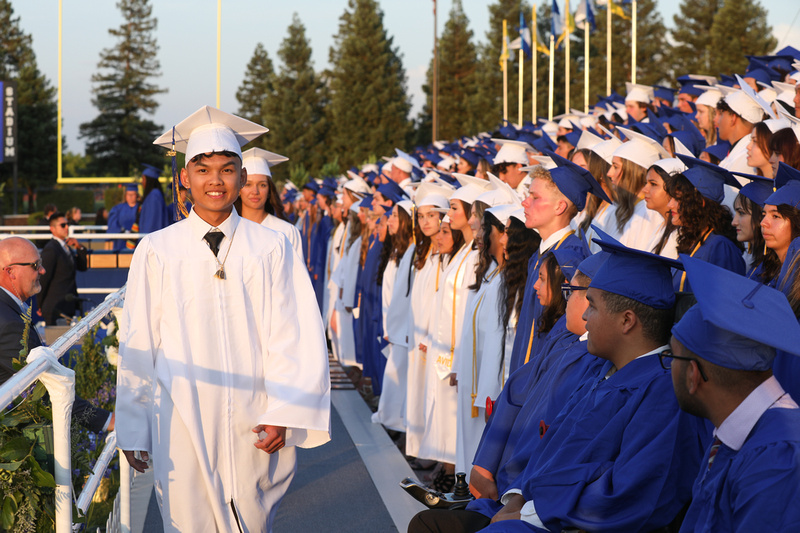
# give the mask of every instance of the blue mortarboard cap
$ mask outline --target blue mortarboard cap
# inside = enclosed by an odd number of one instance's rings
[[[579,271],[591,279],[595,277],[598,271],[608,258],[610,254],[600,250],[599,252],[588,256],[578,265],[578,271]]]
[[[785,205],[796,208],[800,207],[800,181],[795,181],[793,180],[779,188],[774,192],[765,200],[765,204],[774,205]]]
[[[582,131],[578,130],[579,131],[573,130],[563,136],[566,138],[566,139],[573,147],[577,146],[581,136]]]
[[[611,254],[592,279],[590,287],[623,296],[657,309],[669,309],[674,306],[675,300],[671,268],[683,269],[682,264],[678,261],[624,246],[595,226],[591,226],[601,239],[593,239],[602,249]]]
[[[558,188],[576,207],[580,212],[584,209],[586,202],[586,194],[590,192],[608,203],[612,203],[604,191],[601,186],[588,170],[585,169],[551,151],[546,151],[542,153],[552,158],[557,167],[550,170],[551,177]]]
[[[775,55],[790,56],[796,60],[800,60],[800,51],[791,46],[785,46],[785,47],[777,51]]]
[[[558,247],[553,249],[552,252],[564,276],[567,281],[571,280],[574,276],[579,266],[591,253],[587,245],[580,248],[572,247]]]
[[[389,180],[388,182],[380,185],[376,191],[380,193],[385,199],[390,200],[394,204],[406,198],[406,194],[400,186],[396,182]]]
[[[783,162],[779,162],[777,171],[775,175],[775,187],[780,188],[791,182],[800,180],[800,171]]]
[[[676,90],[667,87],[655,85],[653,86],[654,92],[655,97],[661,99],[671,102],[674,100]]]
[[[732,87],[738,83],[735,77],[730,75],[720,74],[719,79],[720,77],[720,85],[726,86],[728,87]]]
[[[748,56],[749,61],[750,61],[743,77],[748,78],[749,77],[768,85],[773,81],[780,81],[781,77],[779,73],[769,66],[766,62],[759,58],[754,56]]]
[[[541,137],[532,132],[524,131],[519,133],[516,140],[520,141],[525,142],[533,146],[536,141]]]
[[[535,140],[531,143],[534,148],[540,152],[544,153],[546,151],[554,151],[558,149],[558,145],[546,134],[543,134],[542,136]]]
[[[369,209],[371,209],[373,199],[373,195],[371,194],[366,194],[362,199],[359,204],[359,207],[363,207]]]
[[[704,197],[717,203],[721,203],[724,197],[724,186],[726,184],[738,189],[742,186],[729,171],[718,166],[693,157],[677,154],[675,156],[690,168],[682,173]]]
[[[138,185],[134,183],[130,183],[125,185],[125,190],[128,191],[133,191],[138,192]]]
[[[463,149],[459,151],[458,155],[462,158],[469,162],[472,166],[476,168],[479,164],[481,158],[478,154],[474,152],[469,149]]]
[[[699,96],[706,91],[700,87],[708,87],[708,83],[704,80],[691,79],[685,82],[681,82],[681,87],[678,92],[680,94],[687,94],[693,96]]]
[[[511,140],[516,140],[518,135],[517,129],[510,122],[506,121],[506,123],[499,128],[499,130],[503,138]]]
[[[147,164],[143,164],[143,170],[142,174],[148,178],[157,179],[161,176],[161,169],[152,165]]]
[[[390,207],[383,207],[384,211],[384,215],[388,218],[391,214],[395,206],[394,205]]]
[[[296,200],[297,196],[298,193],[294,190],[290,190],[285,193],[282,203],[292,203]]]
[[[705,146],[705,140],[702,135],[698,135],[691,131],[680,130],[676,131],[669,135],[677,140],[687,149],[692,153],[690,154],[683,154],[686,155],[690,155],[693,157],[699,156]],[[676,151],[677,153],[677,146]]]
[[[336,195],[336,189],[329,186],[325,184],[323,184],[319,189],[317,193],[317,194],[321,194],[325,196],[331,197],[335,197]]]
[[[749,180],[751,182],[746,184],[740,189],[739,193],[756,204],[762,207],[766,204],[766,200],[772,195],[775,190],[775,180],[761,176],[734,171],[730,171],[733,174]]]
[[[316,197],[315,197],[311,199],[307,202],[311,205],[316,205],[317,203]]]
[[[731,369],[747,371],[762,371],[770,369],[777,349],[800,356],[800,327],[786,298],[781,292],[765,285],[758,281],[749,279],[700,259],[680,254],[698,303],[689,310],[672,330],[673,336],[688,349],[700,357],[714,364]]]
[[[726,158],[731,149],[731,145],[728,141],[718,140],[716,144],[707,147],[702,151],[707,152],[721,161]]]
[[[320,188],[319,184],[315,181],[311,180],[304,184],[302,188],[311,190],[316,193],[319,192],[319,188]]]
[[[438,163],[442,161],[442,159],[438,154],[438,152],[434,151],[429,151],[431,152],[426,152],[424,155],[425,158],[430,161],[433,165],[437,165]]]

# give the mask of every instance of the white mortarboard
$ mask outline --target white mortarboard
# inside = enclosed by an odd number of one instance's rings
[[[505,226],[513,215],[524,224],[525,223],[524,210],[518,202],[514,204],[504,204],[488,208],[487,211],[491,213],[499,222]]]
[[[766,86],[758,92],[759,96],[764,99],[767,103],[771,104],[773,102],[777,99],[777,90],[770,86]],[[764,85],[760,82],[757,82],[761,85]]]
[[[444,156],[436,165],[437,167],[443,170],[451,169],[452,165],[456,163],[455,159],[449,156]]]
[[[612,135],[610,139],[605,140],[593,146],[590,150],[604,159],[609,165],[613,164],[613,153],[623,143],[617,137]]]
[[[733,111],[744,119],[752,124],[759,122],[763,119],[764,111],[760,103],[743,90],[737,90],[727,95],[723,99],[726,103]]]
[[[393,165],[393,159],[395,158],[389,158],[384,164],[381,169],[381,173],[387,177],[389,177],[390,176]]]
[[[792,124],[787,120],[783,117],[780,117],[776,119],[770,119],[763,121],[770,131],[773,134],[782,129],[791,128]]]
[[[242,157],[241,147],[268,131],[268,128],[209,106],[203,106],[155,140],[154,144],[170,148],[174,145],[176,151],[184,153],[187,162],[199,154],[228,151]]]
[[[766,101],[757,93],[736,73],[736,80],[740,83],[741,89],[748,97],[754,101],[761,107],[762,113],[767,115],[773,119],[777,118],[769,103]],[[755,123],[761,120],[761,118],[758,120],[749,122]]]
[[[628,140],[616,149],[613,153],[613,157],[619,157],[630,161],[646,169],[653,165],[657,160],[671,157],[669,153],[656,141],[642,134],[623,127],[617,127],[618,130],[625,134]]]
[[[577,150],[584,149],[590,149],[597,144],[598,144],[604,140],[600,137],[585,129],[581,134],[581,136],[575,148]]]
[[[677,158],[666,158],[655,162],[653,166],[657,166],[671,176],[680,173],[688,169],[687,165]]]
[[[627,82],[626,85],[627,94],[625,98],[625,102],[632,101],[648,104],[654,99],[654,89],[649,86]]]
[[[399,149],[395,148],[395,151],[398,157],[404,159],[409,162],[412,166],[416,168],[420,168],[419,163],[414,157],[407,153]]]
[[[695,154],[687,147],[684,144],[678,137],[673,135],[672,137],[674,145],[674,154],[677,155],[679,154],[691,157],[695,157]]]
[[[409,200],[403,200],[399,202],[395,205],[403,209],[409,216],[413,216],[413,209],[414,203]]]
[[[242,153],[243,166],[247,171],[248,175],[262,175],[271,176],[270,166],[271,167],[289,160],[289,158],[257,147],[254,147]]]
[[[613,102],[615,109],[614,113],[610,113],[610,115],[617,114],[624,120],[622,121],[627,121],[628,117],[626,109],[624,104],[617,102]],[[609,117],[608,119],[610,122],[613,117]]]
[[[558,124],[552,121],[545,121],[541,128],[543,132],[551,137],[556,137],[558,129]]]
[[[413,165],[409,161],[401,157],[396,157],[392,159],[391,164],[392,167],[395,167],[404,172],[408,174],[412,173]]]
[[[456,178],[462,187],[469,185],[473,185],[486,191],[494,188],[494,186],[488,179],[484,179],[473,176],[467,174],[457,173],[452,173],[452,177]]]
[[[375,172],[376,174],[378,171],[378,166],[373,163],[369,163],[371,164],[367,164],[362,167],[362,171],[365,173]]]
[[[597,122],[597,118],[593,116],[583,116],[580,120],[580,124],[582,129],[592,127],[594,127]]]
[[[353,193],[359,197],[369,194],[370,190],[369,186],[365,180],[360,176],[348,170],[347,173],[351,179],[344,184],[343,188]]]
[[[787,104],[791,107],[794,107],[794,97],[796,89],[796,85],[794,84],[775,81],[772,84],[775,89],[777,93],[776,100],[783,102]]]
[[[445,223],[449,224],[450,222],[449,214],[448,216],[445,212],[444,218],[443,216],[441,223],[443,224]]]
[[[530,172],[534,169],[539,166],[543,167],[549,171],[557,166],[551,157],[542,155],[532,157],[539,164],[526,166],[519,169],[525,172]]]
[[[697,99],[695,102],[696,105],[703,105],[714,108],[723,95],[722,91],[719,90],[717,86],[711,86],[707,87],[701,86],[695,86],[704,91]]]
[[[473,184],[467,184],[458,189],[451,195],[450,200],[459,200],[472,205],[478,197],[486,191],[485,189]]]
[[[284,183],[284,189],[289,190],[298,190],[297,186],[292,183],[293,182],[287,181],[288,182]]]
[[[492,174],[487,172],[489,180],[493,188],[481,194],[476,200],[484,203],[491,207],[510,203],[519,202],[516,192],[507,184]]]
[[[800,119],[792,115],[784,108],[779,106],[778,109],[779,115],[790,123],[790,126],[794,133],[797,140],[800,144]]]
[[[441,209],[449,209],[449,198],[454,190],[427,183],[418,186],[415,196],[415,202],[418,208],[426,206],[432,206]]]
[[[494,164],[509,163],[528,165],[527,151],[533,151],[533,149],[527,142],[493,138],[492,141],[501,146],[494,158]]]

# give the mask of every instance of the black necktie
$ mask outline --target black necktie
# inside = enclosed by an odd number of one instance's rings
[[[216,230],[212,230],[205,234],[204,239],[215,256],[217,256],[219,249],[221,241],[224,237],[224,234],[220,231]]]

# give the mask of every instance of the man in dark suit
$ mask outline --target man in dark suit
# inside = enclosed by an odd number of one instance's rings
[[[45,272],[37,249],[29,240],[19,237],[11,237],[0,241],[0,300],[0,386],[15,374],[12,363],[15,358],[19,358],[21,349],[26,345],[29,351],[42,344],[30,317],[27,301],[41,290],[40,278]],[[77,397],[73,406],[73,420],[94,432],[114,429],[114,418],[108,411],[94,407],[87,401]]]
[[[76,270],[85,271],[87,267],[87,250],[74,239],[69,237],[69,227],[64,213],[56,212],[49,219],[50,228],[53,238],[43,247],[41,255],[45,272],[41,278],[41,291],[39,299],[42,315],[47,325],[55,325],[57,319],[63,316],[72,317],[77,309],[78,298],[76,278]]]

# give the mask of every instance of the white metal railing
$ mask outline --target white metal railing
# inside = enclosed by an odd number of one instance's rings
[[[49,347],[34,348],[28,356],[26,365],[0,387],[0,405],[8,405],[38,379],[43,382],[49,393],[53,413],[55,498],[56,516],[55,533],[70,533],[72,529],[72,502],[70,432],[72,405],[74,401],[74,371],[61,365],[58,360],[114,308],[121,305],[125,298],[126,286],[107,296],[104,302],[61,336]],[[93,473],[78,499],[81,513],[89,506],[81,507],[81,502],[90,501],[99,484],[98,473],[101,477],[112,457],[116,446],[116,435],[112,432],[107,439],[106,446],[94,468]],[[120,526],[118,530],[126,533],[130,532],[130,468],[120,454],[120,490],[114,507],[122,509]]]

